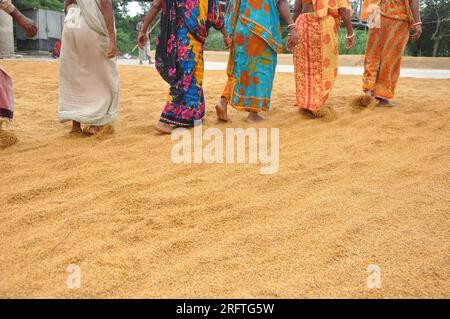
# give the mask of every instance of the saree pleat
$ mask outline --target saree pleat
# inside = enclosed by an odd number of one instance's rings
[[[258,6],[246,0],[231,0],[228,7],[227,28],[232,37],[233,42],[231,47],[227,70],[228,80],[222,95],[226,98],[232,107],[239,110],[257,112],[269,110],[274,77],[277,63],[277,53],[282,51],[280,22],[278,17],[277,0],[262,0]]]

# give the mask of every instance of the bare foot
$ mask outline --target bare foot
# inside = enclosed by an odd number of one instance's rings
[[[215,106],[218,119],[225,122],[228,122],[227,109],[228,102],[226,98],[222,97],[218,104]]]
[[[166,123],[160,121],[155,125],[155,129],[161,133],[166,134],[171,134],[173,131],[173,127]]]
[[[381,106],[394,107],[395,105],[389,100],[381,98],[377,98],[378,102],[378,105]]]
[[[102,129],[102,126],[89,126],[82,132],[85,134],[90,136],[99,134]]]
[[[249,123],[256,123],[261,122],[265,120],[264,117],[263,117],[256,112],[249,112],[249,114],[247,118],[246,117],[246,122]]]
[[[71,135],[75,135],[82,134],[81,123],[79,122],[73,121],[72,125],[72,129],[70,133]]]
[[[361,96],[360,104],[365,107],[369,106],[373,99],[371,91],[366,91],[364,96],[362,98]]]

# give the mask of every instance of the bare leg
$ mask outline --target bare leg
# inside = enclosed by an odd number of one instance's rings
[[[155,125],[155,129],[161,133],[166,134],[171,134],[173,130],[173,127],[166,123],[160,121]]]
[[[365,93],[365,94],[361,99],[360,104],[363,106],[367,107],[371,103],[373,98],[372,96],[372,92],[371,90],[367,90]]]
[[[80,134],[82,133],[81,124],[80,122],[74,121],[72,123],[72,129],[70,133],[73,134]]]
[[[222,97],[218,104],[215,106],[218,119],[225,122],[228,122],[227,109],[228,102],[226,98],[224,97]]]
[[[257,123],[263,121],[264,121],[264,117],[263,117],[256,112],[251,112],[250,110],[248,117],[247,116],[246,122],[251,123]]]

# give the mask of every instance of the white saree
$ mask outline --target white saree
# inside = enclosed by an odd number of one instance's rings
[[[100,0],[77,0],[77,4],[69,5],[64,24],[60,62],[60,77],[59,120],[64,122],[73,120],[85,124],[100,126],[106,125],[112,122],[117,118],[119,110],[119,76],[115,58],[111,59],[105,58],[109,45],[109,38],[105,21],[100,9]]]

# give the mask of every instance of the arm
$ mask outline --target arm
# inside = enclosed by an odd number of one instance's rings
[[[114,23],[114,14],[111,0],[101,0],[100,3],[100,10],[105,20],[109,36],[110,41],[109,48],[107,54],[107,58],[112,58],[116,56],[117,55],[116,34]]]
[[[414,17],[415,24],[414,25],[414,33],[411,38],[415,41],[419,39],[421,37],[422,31],[421,21],[420,10],[420,0],[409,0],[412,13]]]
[[[225,26],[224,17],[222,13],[222,12],[219,1],[214,1],[213,5],[214,17],[213,26],[216,30],[221,31],[223,38],[224,44],[226,49],[230,48],[232,44],[232,40]]]
[[[351,18],[349,10],[342,8],[338,10],[341,17],[346,27],[347,31],[347,37],[346,35],[347,43],[347,49],[353,48],[354,44],[354,38],[355,40],[353,28],[351,21]]]
[[[279,0],[277,5],[281,18],[288,24],[290,32],[289,34],[289,38],[287,44],[287,46],[288,50],[292,50],[297,44],[299,39],[295,24],[291,16],[291,14],[288,1],[286,0]]]
[[[149,27],[152,22],[161,9],[162,5],[162,0],[154,0],[151,8],[147,16],[146,17],[142,28],[138,35],[138,40],[137,38],[138,46],[142,49],[144,49],[145,45],[148,40],[148,36],[146,33],[146,29],[147,31]]]
[[[37,28],[34,22],[28,18],[23,15],[11,2],[10,0],[5,0],[7,1],[2,1],[0,4],[0,8],[1,10],[5,10],[5,12],[9,13],[16,22],[25,32],[27,37],[29,38],[33,38],[37,33]]]
[[[293,19],[295,22],[301,13],[302,9],[302,0],[295,0],[294,9]]]

